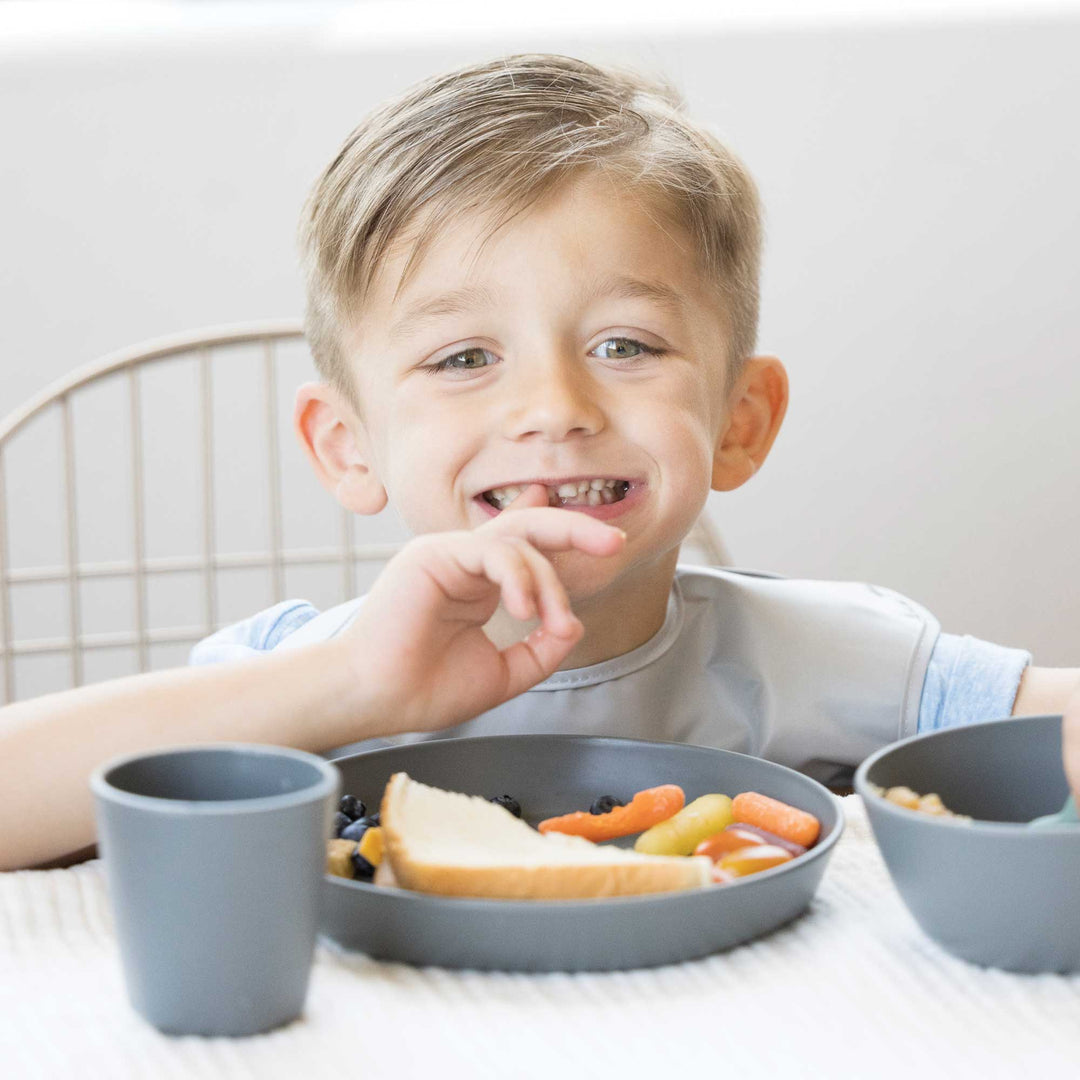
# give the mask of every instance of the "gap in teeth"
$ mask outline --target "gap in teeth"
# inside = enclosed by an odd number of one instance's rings
[[[597,478],[589,480],[574,481],[547,487],[549,506],[594,506],[616,502],[624,498],[629,488],[629,482],[622,480]],[[524,485],[512,485],[494,489],[484,493],[485,500],[498,509],[505,509],[524,489]]]

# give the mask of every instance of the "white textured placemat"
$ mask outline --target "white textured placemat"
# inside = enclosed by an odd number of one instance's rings
[[[0,1078],[73,1077],[233,1078],[248,1077],[468,1077],[513,1080],[523,1077],[664,1080],[697,1069],[719,1079],[820,1077],[982,1078],[1027,1076],[1053,1079],[1080,1076],[1080,976],[1023,976],[976,968],[948,956],[922,935],[890,885],[857,796],[843,800],[848,825],[809,913],[760,941],[705,960],[653,970],[610,974],[522,975],[414,969],[320,946],[305,1014],[300,1021],[267,1035],[239,1040],[164,1037],[138,1018],[126,1005],[101,866],[95,862],[64,871],[0,873]]]

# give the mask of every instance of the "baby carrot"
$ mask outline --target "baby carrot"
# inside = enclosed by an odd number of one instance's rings
[[[583,837],[594,842],[607,840],[643,831],[672,816],[683,808],[685,796],[680,786],[667,784],[637,792],[628,805],[613,808],[610,812],[596,815],[588,812],[579,811],[541,821],[537,827],[541,833],[556,832]]]
[[[745,792],[736,796],[733,801],[734,821],[756,826],[793,843],[809,848],[817,840],[820,830],[820,823],[815,816],[777,800],[756,792]]]

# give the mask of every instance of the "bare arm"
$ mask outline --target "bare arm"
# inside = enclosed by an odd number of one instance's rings
[[[1080,668],[1048,668],[1028,667],[1023,673],[1012,713],[1013,716],[1055,714],[1062,713],[1073,691],[1080,688]]]
[[[96,765],[117,755],[171,745],[229,741],[274,743],[320,752],[349,740],[341,737],[347,730],[354,739],[378,734],[378,720],[355,691],[355,681],[346,677],[350,669],[340,639],[247,661],[197,668],[177,669],[122,679],[19,702],[0,711],[0,870],[31,866],[90,845],[94,838],[92,802],[87,780]]]

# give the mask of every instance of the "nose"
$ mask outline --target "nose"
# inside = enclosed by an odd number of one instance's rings
[[[594,381],[577,357],[553,357],[546,361],[520,365],[519,370],[523,372],[513,389],[513,399],[506,416],[505,433],[511,439],[539,438],[554,442],[596,434],[604,427],[604,416]]]

